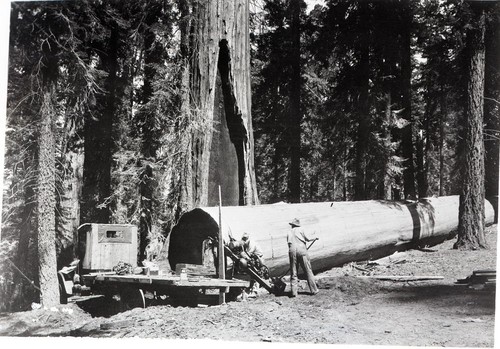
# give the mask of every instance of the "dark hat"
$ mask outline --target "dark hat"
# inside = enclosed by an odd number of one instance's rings
[[[300,227],[300,220],[296,218],[294,218],[289,224],[293,226]]]

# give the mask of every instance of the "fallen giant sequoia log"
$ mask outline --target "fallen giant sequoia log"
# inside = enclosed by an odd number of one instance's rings
[[[364,201],[288,204],[284,203],[270,205],[222,207],[222,229],[224,240],[228,242],[230,236],[239,240],[243,232],[247,232],[263,251],[265,261],[273,277],[286,272],[289,266],[288,251],[286,236],[290,228],[289,222],[294,218],[299,218],[310,238],[319,238],[309,250],[313,270],[317,272],[350,262],[380,258],[396,252],[413,248],[436,245],[454,236],[458,223],[459,196],[454,196],[421,199],[417,202],[405,203],[386,201]],[[177,225],[171,230],[169,246],[169,262],[172,268],[178,263],[202,264],[203,241],[210,237],[216,237],[218,233],[219,207],[204,207],[194,209],[182,215]],[[491,203],[485,201],[485,222],[490,225],[495,217]]]

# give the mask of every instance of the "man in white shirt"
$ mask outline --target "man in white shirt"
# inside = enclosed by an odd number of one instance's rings
[[[317,294],[318,290],[312,270],[309,257],[308,255],[306,243],[310,241],[314,241],[319,239],[309,239],[306,235],[303,228],[301,227],[300,220],[295,217],[289,224],[292,226],[287,236],[287,241],[289,249],[289,255],[291,275],[291,296],[296,298],[298,291],[298,280],[297,273],[298,265],[299,263],[306,275],[308,284],[311,294]]]

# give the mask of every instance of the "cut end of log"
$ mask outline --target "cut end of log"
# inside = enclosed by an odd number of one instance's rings
[[[201,209],[194,209],[181,217],[178,223],[172,230],[170,234],[168,257],[171,269],[176,270],[176,265],[180,263],[202,265],[204,253],[203,248],[207,245],[203,243],[208,239],[217,239],[218,233],[218,224],[212,217]]]

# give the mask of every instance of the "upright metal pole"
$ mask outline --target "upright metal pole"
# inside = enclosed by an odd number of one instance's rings
[[[218,249],[218,271],[219,279],[225,279],[225,266],[224,247],[222,229],[221,208],[222,204],[221,195],[221,189],[220,184],[218,188],[219,192],[219,225],[218,242],[219,240]],[[219,295],[219,304],[225,304],[225,288],[221,288]]]

